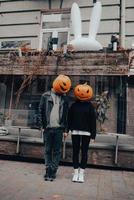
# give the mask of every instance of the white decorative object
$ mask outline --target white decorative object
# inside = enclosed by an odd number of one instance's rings
[[[8,135],[8,129],[7,128],[2,126],[1,128],[0,126],[0,136]]]
[[[74,40],[70,41],[70,44],[76,49],[74,50],[81,51],[94,51],[102,49],[102,45],[96,40],[96,35],[98,30],[101,17],[101,11],[102,9],[101,2],[96,2],[92,11],[91,15],[89,31],[89,36],[87,37],[82,37],[82,30],[81,19],[81,15],[80,10],[77,4],[78,3],[73,3],[71,10],[71,17],[72,25],[74,36]]]
[[[132,49],[134,49],[134,43],[133,41],[131,45]]]

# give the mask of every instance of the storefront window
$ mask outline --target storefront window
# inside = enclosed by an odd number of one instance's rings
[[[37,125],[38,108],[41,95],[46,91],[50,90],[53,81],[56,76],[36,76],[32,77],[31,83],[22,87],[23,83],[27,76],[13,76],[0,76],[0,93],[1,97],[0,106],[0,121],[1,125],[7,124],[7,120],[10,120],[10,125],[15,126],[23,126],[33,128],[37,128],[38,124]],[[92,86],[94,92],[94,96],[92,100],[93,104],[95,101],[96,95],[100,95],[103,91],[108,91],[110,106],[107,112],[107,119],[105,123],[105,126],[108,132],[116,132],[120,125],[120,130],[122,130],[123,125],[120,124],[122,123],[124,124],[126,110],[123,110],[124,116],[122,116],[123,121],[119,116],[120,111],[120,106],[123,105],[121,109],[125,109],[125,103],[121,104],[121,100],[125,98],[125,96],[121,97],[120,92],[124,89],[125,85],[121,86],[123,87],[119,89],[120,81],[119,77],[105,76],[70,76],[72,83],[72,88],[68,94],[70,97],[70,105],[74,99],[73,92],[73,88],[79,83],[84,83],[86,82]],[[124,81],[122,83],[126,84]]]

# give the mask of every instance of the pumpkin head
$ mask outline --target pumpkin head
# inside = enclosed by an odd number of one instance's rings
[[[59,75],[53,82],[53,87],[54,91],[61,94],[66,93],[70,90],[71,86],[71,81],[69,77],[65,75]]]
[[[87,84],[86,82],[85,84],[81,84],[77,85],[74,89],[74,94],[77,99],[84,101],[86,101],[92,98],[93,94],[93,92],[92,88],[88,85]]]

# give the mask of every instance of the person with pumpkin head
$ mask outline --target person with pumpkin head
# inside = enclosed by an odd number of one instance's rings
[[[90,141],[91,139],[93,143],[94,142],[96,135],[96,115],[95,110],[90,100],[91,99],[93,95],[93,91],[91,87],[85,83],[86,84],[81,84],[77,85],[74,89],[74,94],[76,98],[76,100],[71,106],[69,109],[68,116],[68,132],[71,132],[72,143],[73,151],[73,164],[74,172],[72,180],[74,182],[79,182],[83,183],[84,181],[84,171],[87,165],[88,151]],[[81,151],[81,160],[79,164],[79,159],[80,149]]]
[[[38,118],[39,126],[43,128],[44,129],[44,133],[45,155],[45,159],[46,171],[44,177],[45,181],[49,180],[52,181],[56,178],[56,174],[59,164],[61,153],[62,140],[64,132],[66,134],[67,119],[68,107],[68,100],[66,94],[70,89],[71,87],[71,81],[69,77],[64,75],[60,75],[53,81],[53,85],[50,91],[45,92],[41,97],[40,103],[39,106],[39,116]]]

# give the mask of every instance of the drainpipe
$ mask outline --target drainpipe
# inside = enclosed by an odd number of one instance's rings
[[[125,6],[126,2],[125,4],[126,0],[120,0],[121,12],[121,31],[120,29],[121,33],[120,32],[121,36],[121,47],[125,48],[125,24],[126,26],[125,21]]]
[[[51,8],[51,4],[52,4],[51,0],[48,0],[49,8],[50,10]]]
[[[60,3],[60,9],[62,9],[63,1],[64,0],[61,0]]]

